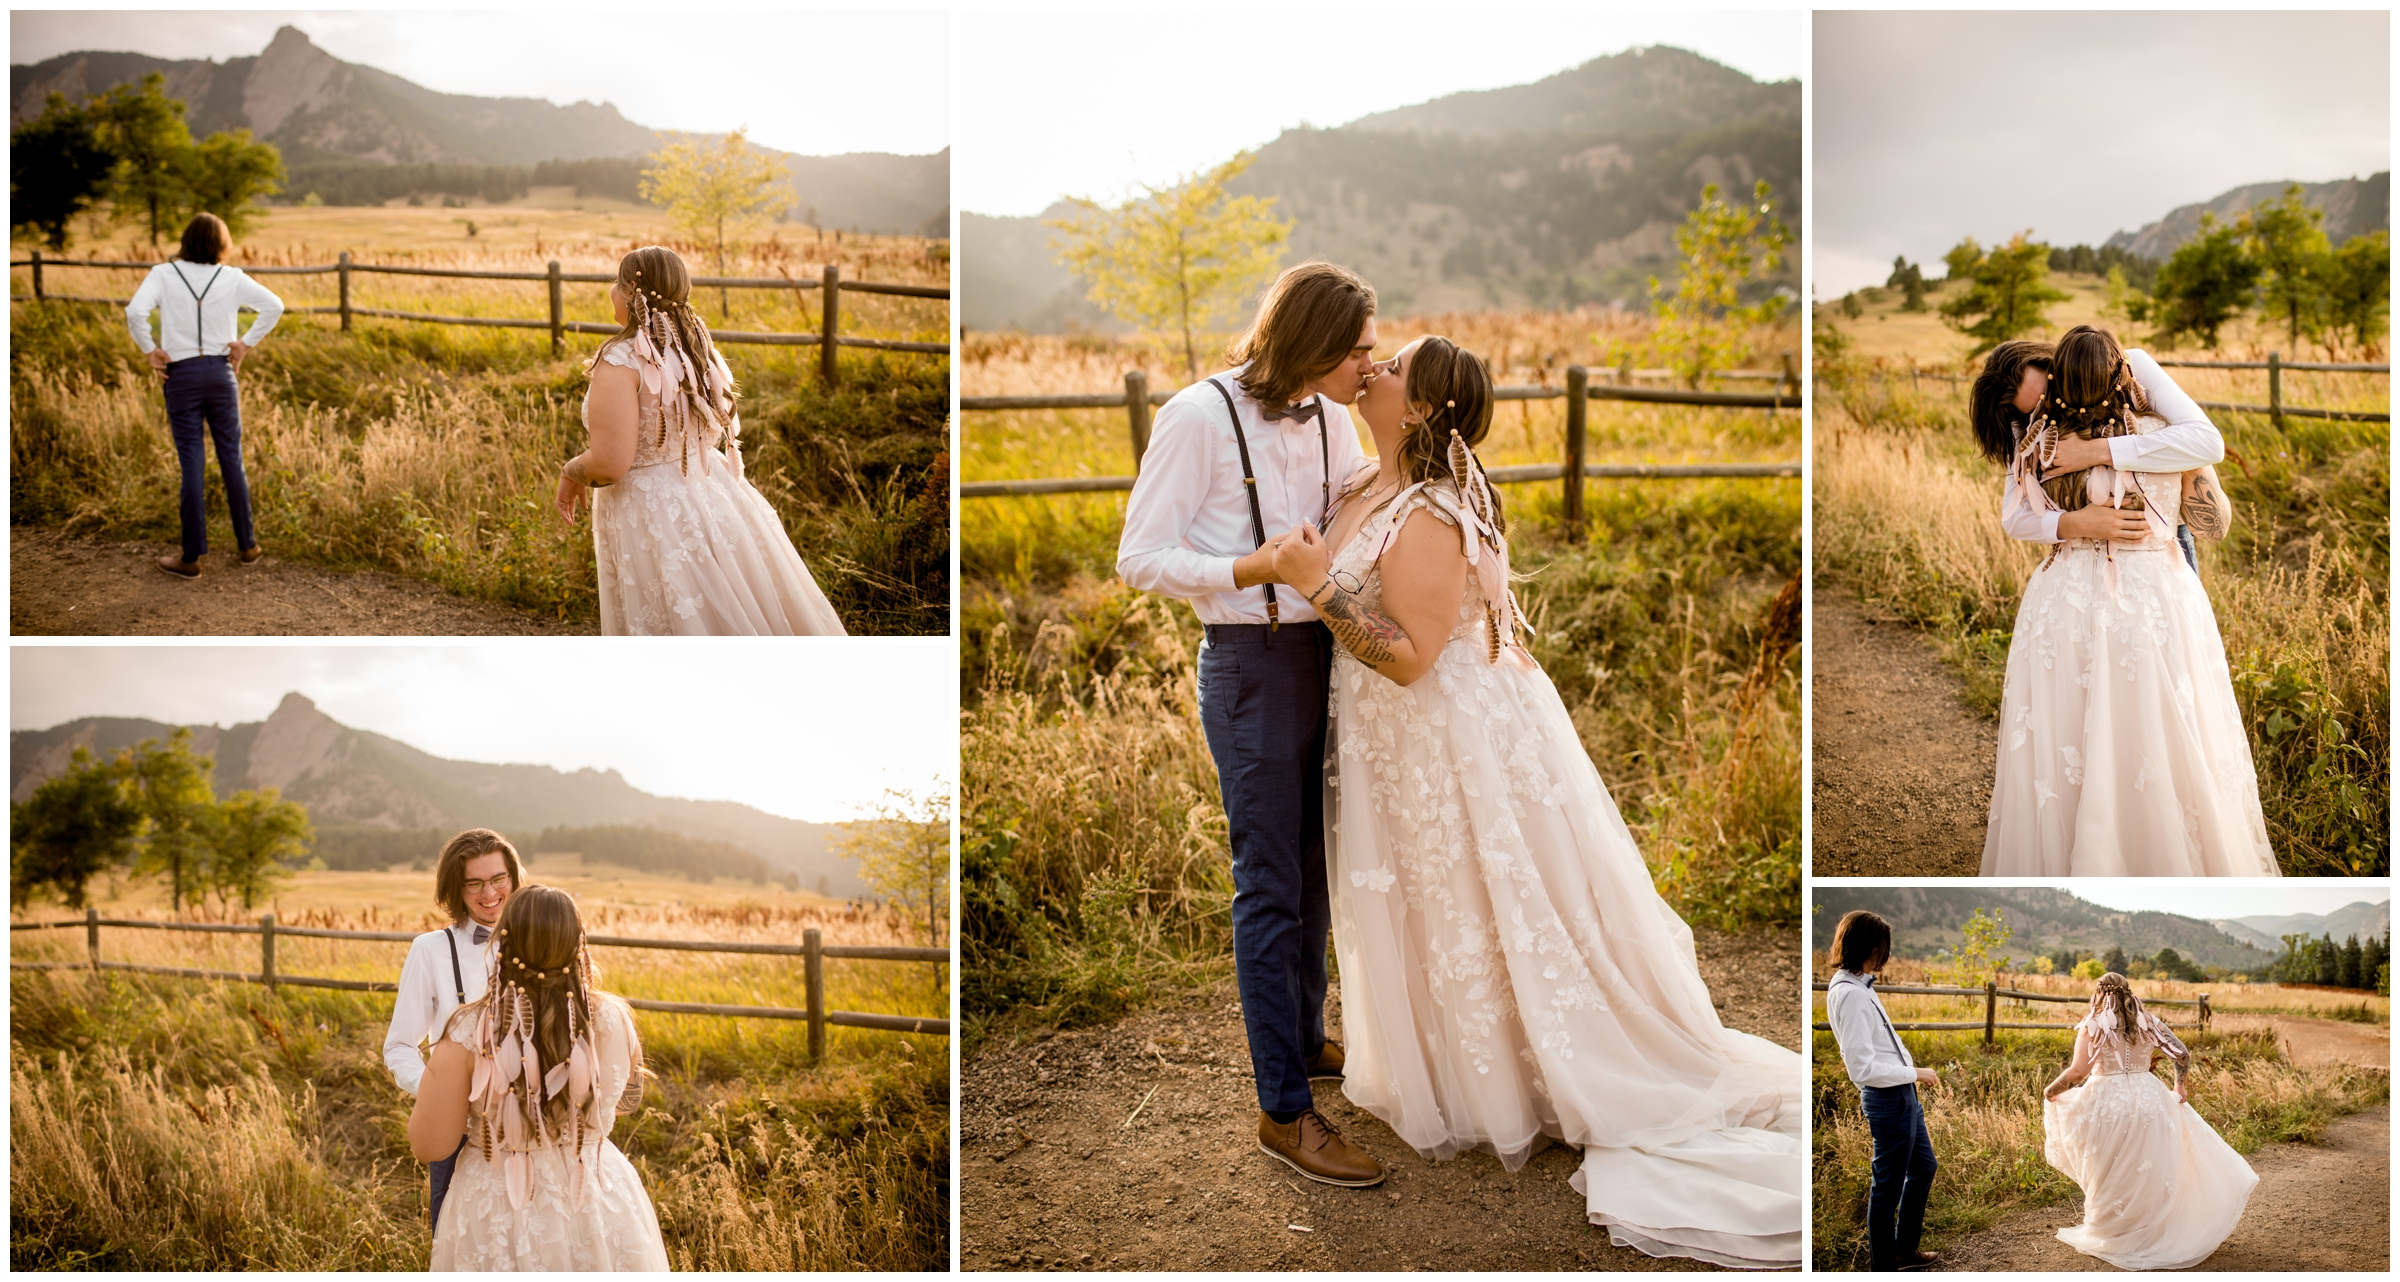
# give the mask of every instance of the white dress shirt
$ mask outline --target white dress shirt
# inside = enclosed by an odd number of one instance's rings
[[[125,309],[130,331],[137,346],[146,355],[155,346],[164,347],[170,361],[227,353],[238,332],[238,310],[251,310],[258,314],[243,342],[254,347],[275,327],[285,307],[279,298],[236,267],[174,260],[154,266]],[[161,315],[161,342],[152,342],[149,317],[155,311]]]
[[[1132,587],[1190,601],[1202,623],[1210,624],[1268,623],[1263,586],[1234,589],[1234,562],[1259,547],[1243,479],[1241,458],[1222,396],[1205,379],[1179,392],[1160,409],[1126,512],[1116,569]],[[1259,403],[1242,390],[1237,369],[1214,376],[1231,394],[1247,440],[1266,537],[1271,540],[1300,524],[1319,524],[1326,515],[1328,484],[1336,490],[1365,456],[1347,410],[1322,398],[1325,434],[1321,451],[1317,422],[1301,419],[1265,420]],[[1279,621],[1294,623],[1318,618],[1299,587],[1277,587]]]
[[[399,1087],[411,1095],[417,1094],[427,1061],[419,1046],[429,1035],[438,1038],[451,1016],[460,1006],[458,981],[463,980],[465,1000],[470,1003],[483,997],[488,976],[490,941],[480,946],[472,942],[476,923],[470,919],[444,931],[427,932],[413,940],[402,970],[393,1016],[384,1044],[384,1059]],[[446,935],[457,943],[458,974],[454,977]]]
[[[1882,1008],[1879,998],[1863,975],[1837,969],[1830,982],[1827,994],[1828,1019],[1841,1050],[1848,1075],[1861,1089],[1909,1085],[1917,1081],[1915,1064]]]
[[[2137,434],[2108,438],[2113,466],[2119,471],[2143,473],[2179,473],[2213,465],[2225,456],[2222,435],[2195,401],[2172,380],[2150,355],[2139,349],[2126,350],[2129,368],[2165,424]],[[2057,527],[2062,513],[2039,493],[2038,482],[2026,473],[2012,471],[2003,499],[2002,525],[2011,538],[2044,543],[2058,543]]]

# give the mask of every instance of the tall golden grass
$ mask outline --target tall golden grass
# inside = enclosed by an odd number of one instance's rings
[[[109,973],[19,971],[11,987],[11,1261],[16,1267],[253,1268],[422,1268],[428,1249],[423,1175],[404,1141],[409,1101],[392,1086],[380,1053],[391,997]],[[801,1024],[636,1013],[654,1083],[639,1113],[619,1120],[614,1137],[644,1177],[677,1269],[938,1269],[947,1256],[948,1076],[944,1039],[829,1028],[825,1063],[810,1065]],[[731,901],[645,908],[595,906],[586,923],[597,934],[788,942],[805,925],[820,925],[834,943],[920,943],[899,916],[836,905],[798,906]],[[596,948],[604,986],[631,997],[793,1006],[806,1004],[796,959]],[[948,1005],[946,966],[828,960],[825,982],[830,1007],[940,1016]],[[102,954],[113,960],[256,972],[256,937],[107,929]],[[278,973],[392,979],[406,945],[279,937]],[[82,931],[18,932],[16,960],[81,958]],[[334,928],[410,929],[407,916],[311,910],[298,918]]]

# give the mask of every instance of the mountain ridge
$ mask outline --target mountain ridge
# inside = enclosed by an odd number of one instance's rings
[[[2220,224],[2231,221],[2255,206],[2281,197],[2291,179],[2241,185],[2206,201],[2176,207],[2167,214],[2135,231],[2118,231],[2104,245],[2125,250],[2144,258],[2162,261],[2197,234],[2202,213],[2214,214]],[[2389,170],[2382,171],[2363,179],[2355,177],[2301,185],[2305,203],[2325,211],[2324,231],[2336,248],[2354,236],[2389,228]]]
[[[2128,912],[2094,904],[2058,888],[1951,886],[1868,887],[1820,883],[1814,892],[1813,937],[1816,949],[1825,947],[1840,916],[1853,909],[1866,908],[1886,918],[1893,926],[1896,952],[1918,958],[1961,942],[1960,926],[1978,909],[2006,917],[2014,933],[2005,952],[2020,964],[2063,948],[2103,954],[2113,944],[2131,955],[2150,956],[2165,946],[2202,965],[2249,973],[2263,972],[2281,950],[2267,951],[2229,935],[2207,921],[2156,911]]]
[[[318,824],[401,832],[490,827],[512,835],[528,850],[540,829],[555,826],[645,824],[697,838],[729,842],[837,896],[865,894],[855,865],[836,857],[826,841],[842,826],[786,819],[738,802],[662,797],[635,788],[615,769],[563,771],[540,765],[466,762],[440,758],[385,735],[342,725],[297,692],[287,694],[268,719],[225,727],[192,725],[194,751],[216,757],[214,786],[221,797],[246,788],[274,787],[306,806]],[[11,798],[18,801],[64,770],[76,746],[107,756],[147,738],[163,738],[179,727],[140,718],[85,717],[44,729],[11,731]]]

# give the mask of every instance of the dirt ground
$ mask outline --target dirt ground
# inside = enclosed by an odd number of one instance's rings
[[[995,1039],[962,1065],[961,1090],[961,1267],[972,1270],[1518,1270],[1707,1268],[1690,1261],[1661,1261],[1610,1244],[1606,1232],[1587,1223],[1583,1199],[1567,1185],[1581,1154],[1553,1145],[1512,1174],[1482,1153],[1425,1163],[1375,1117],[1349,1104],[1336,1082],[1317,1083],[1317,1106],[1340,1132],[1384,1161],[1391,1177],[1378,1189],[1354,1190],[1309,1184],[1256,1150],[1256,1106],[1237,994],[1231,982],[1102,1026],[1006,1046]],[[1733,935],[1695,929],[1700,966],[1726,1024],[1798,1049],[1800,948],[1791,932],[1762,930]],[[1338,992],[1329,1012],[1329,1033],[1340,1039]]]
[[[563,623],[507,606],[458,596],[429,583],[381,572],[340,572],[283,561],[272,553],[247,568],[227,549],[213,549],[203,560],[202,577],[182,581],[155,568],[155,559],[178,550],[167,543],[105,541],[64,532],[19,526],[10,530],[10,622],[14,635],[381,635],[385,636],[593,634],[594,623]]]
[[[2247,1015],[2236,1013],[2216,1013],[2211,1021],[2216,1031],[2227,1032],[2269,1027],[2277,1033],[2288,1056],[2298,1065],[2349,1063],[2389,1070],[2391,1033],[2389,1025],[2372,1025],[2284,1015]]]
[[[1897,876],[1972,877],[1979,872],[1997,748],[1996,725],[1972,713],[1959,701],[1960,683],[1913,628],[1827,587],[1812,593],[1812,872],[1819,877]]]
[[[2236,1230],[2218,1250],[2195,1268],[2210,1271],[2388,1271],[2390,1260],[2390,1111],[2388,1103],[2336,1120],[2321,1144],[2278,1144],[2250,1154],[2248,1160],[2260,1178]],[[2114,1266],[2076,1251],[2055,1237],[2056,1229],[2081,1222],[2082,1204],[2079,1200],[2020,1213],[1944,1252],[1945,1271],[2110,1271]]]

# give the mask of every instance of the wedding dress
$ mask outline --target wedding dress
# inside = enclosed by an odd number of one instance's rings
[[[1422,509],[1460,530],[1472,569],[1452,634],[1431,670],[1409,687],[1397,685],[1337,647],[1329,725],[1328,845],[1345,1031],[1345,1094],[1432,1161],[1482,1148],[1514,1171],[1547,1136],[1584,1150],[1573,1185],[1617,1245],[1740,1267],[1788,1267],[1800,1261],[1804,1161],[1800,1130],[1803,1063],[1795,1051],[1722,1026],[1697,966],[1690,929],[1663,900],[1548,677],[1514,641],[1494,646],[1508,631],[1505,542],[1448,487],[1417,487],[1368,520],[1334,559],[1370,609],[1381,602],[1377,560],[1408,515]]]
[[[475,1139],[460,1153],[432,1247],[431,1268],[436,1271],[663,1271],[670,1267],[655,1211],[632,1164],[607,1137],[634,1071],[629,1013],[612,1000],[592,1002],[594,1060],[579,1180],[572,1143],[532,1143],[526,1161],[525,1191],[521,1204],[511,1193],[501,1116],[490,1118],[494,1139],[490,1161]],[[473,1049],[478,1019],[473,1014],[455,1023],[449,1037]],[[481,1135],[485,1101],[470,1102],[469,1132]]]
[[[2173,537],[2180,515],[2180,475],[2126,472],[2102,466],[2087,472],[2087,492],[2096,506],[2140,493],[2151,508],[2149,536],[2137,544],[2062,540],[2025,586],[2006,665],[1997,762],[1981,876],[2280,876],[2263,818],[2255,769],[2215,617],[2203,584],[2185,561]],[[2004,522],[2019,510],[2040,510],[2048,501],[2026,470],[2015,469],[2004,497]]]
[[[2059,1230],[2056,1236],[2079,1251],[2126,1269],[2180,1269],[2205,1261],[2232,1232],[2259,1177],[2195,1110],[2149,1071],[2154,1049],[2183,1063],[2190,1053],[2156,1017],[2145,1011],[2136,1016],[2136,1037],[2127,1040],[2112,1014],[2094,1014],[2076,1026],[2078,1061],[2089,1060],[2090,1074],[2082,1084],[2044,1102],[2045,1160],[2083,1189],[2085,1221]]]
[[[770,504],[742,475],[737,417],[729,431],[687,406],[676,384],[673,352],[662,356],[644,334],[604,344],[598,359],[636,371],[639,412],[635,458],[620,480],[591,494],[602,630],[607,635],[845,635],[841,620],[810,574]]]

